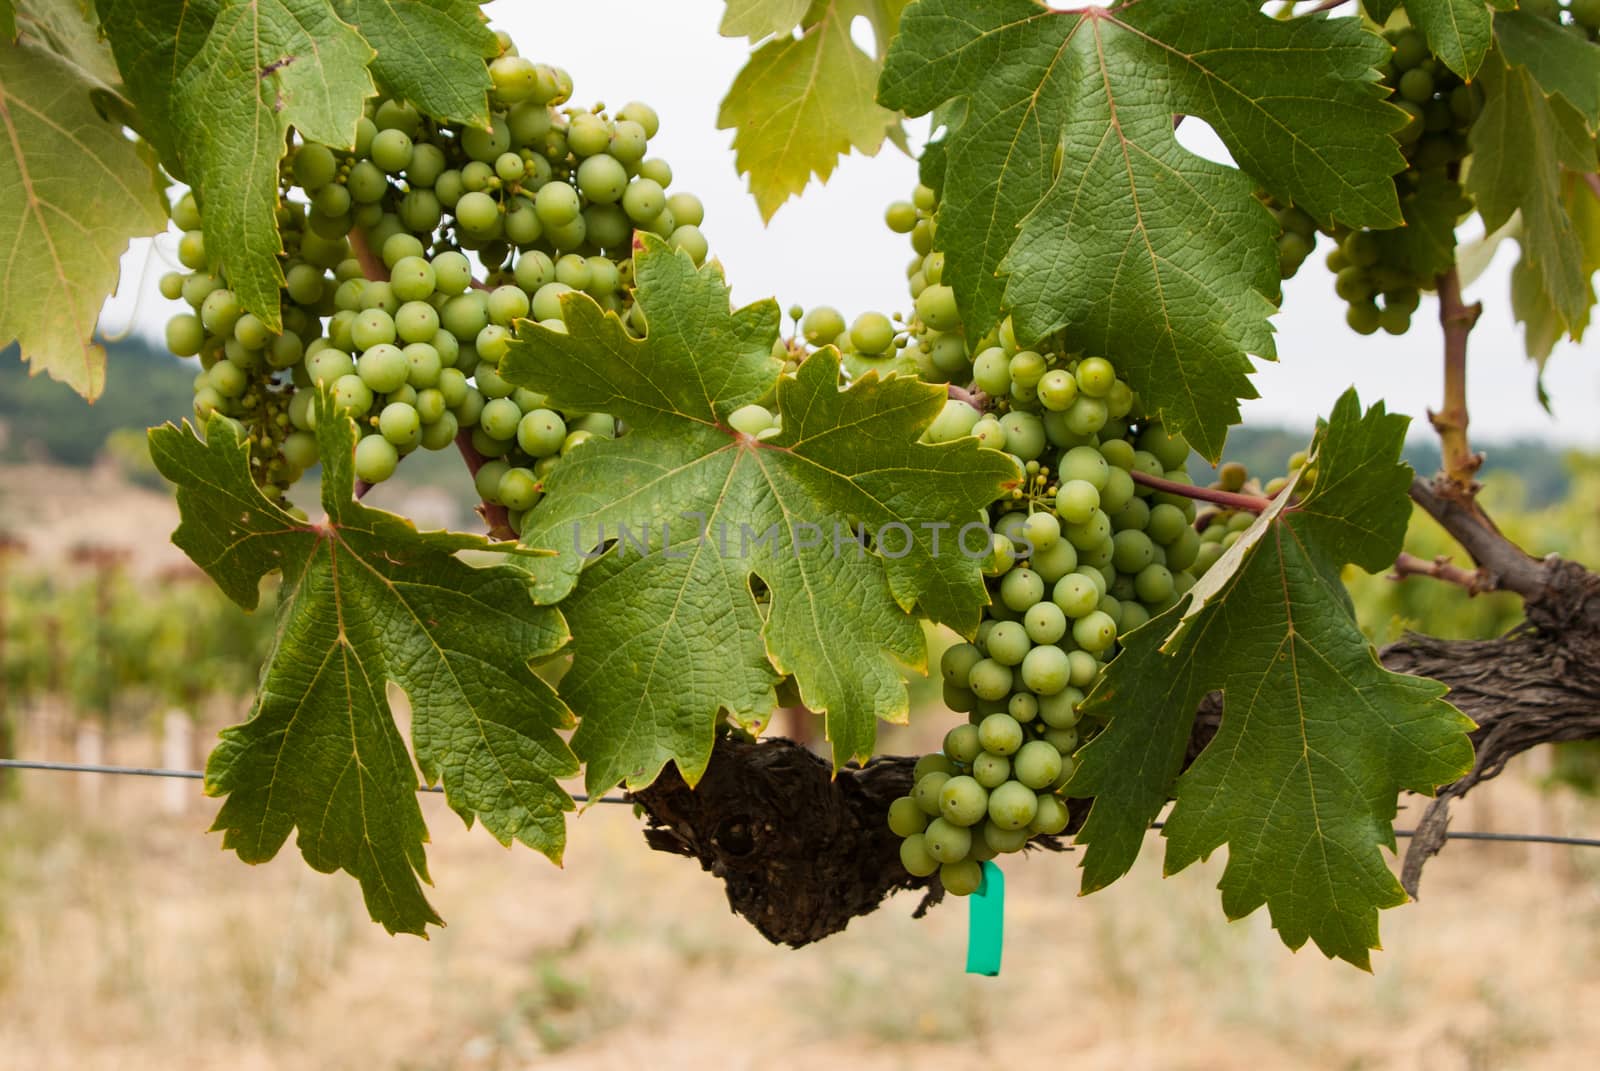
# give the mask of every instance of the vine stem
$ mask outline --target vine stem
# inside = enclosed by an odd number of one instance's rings
[[[1195,486],[1153,476],[1131,469],[1130,476],[1135,483],[1195,500],[1258,513],[1270,507],[1271,499],[1261,496]]]
[[[1484,569],[1470,570],[1452,563],[1447,556],[1441,555],[1430,561],[1403,551],[1397,558],[1388,579],[1399,581],[1410,576],[1420,576],[1429,577],[1459,586],[1471,596],[1495,588]]]
[[[980,390],[963,388],[953,383],[947,386],[947,395],[949,399],[961,401],[977,409],[980,413],[988,411],[990,399],[988,395]]]
[[[1466,304],[1463,299],[1458,269],[1454,266],[1436,279],[1440,307],[1439,315],[1445,338],[1444,361],[1444,404],[1438,412],[1429,411],[1429,419],[1440,438],[1444,474],[1462,495],[1471,496],[1477,487],[1474,477],[1484,458],[1472,451],[1467,436],[1469,420],[1466,393],[1466,367],[1468,338],[1482,311],[1481,303]]]
[[[489,528],[489,536],[501,540],[516,541],[517,535],[510,525],[508,512],[505,506],[486,502],[480,502],[477,510]],[[475,477],[487,459],[472,446],[470,429],[462,429],[458,434],[455,441],[459,452],[465,462],[470,474]]]

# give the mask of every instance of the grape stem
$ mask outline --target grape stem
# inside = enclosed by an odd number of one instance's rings
[[[358,478],[355,482],[354,487],[354,498],[358,501],[362,499],[375,485],[363,479]]]
[[[1482,312],[1482,303],[1466,304],[1463,300],[1458,270],[1454,266],[1438,277],[1436,282],[1439,299],[1439,316],[1445,339],[1444,362],[1444,404],[1438,412],[1429,411],[1429,419],[1440,438],[1444,474],[1460,494],[1470,497],[1478,488],[1474,476],[1483,461],[1483,455],[1472,451],[1467,436],[1469,420],[1466,396],[1466,366],[1468,337]]]
[[[479,504],[477,511],[487,525],[492,538],[514,542],[517,537],[510,525],[508,510],[503,506],[484,501]],[[470,429],[462,429],[455,438],[456,445],[471,474],[474,478],[487,459],[472,446]]]
[[[947,395],[949,399],[964,402],[980,412],[988,412],[990,399],[987,394],[979,390],[970,390],[952,383],[947,386]]]
[[[353,254],[361,266],[365,278],[374,281],[388,281],[390,277],[387,267],[380,256],[372,249],[363,229],[359,227],[353,227],[349,234],[349,243]]]
[[[1131,469],[1129,475],[1135,483],[1195,500],[1208,502],[1226,507],[1260,513],[1271,505],[1271,499],[1261,496],[1190,485],[1154,476]]]
[[[1459,586],[1472,596],[1495,588],[1484,568],[1470,570],[1452,563],[1448,556],[1440,555],[1430,561],[1403,551],[1396,560],[1388,579],[1398,581],[1410,576],[1420,576],[1429,577]]]

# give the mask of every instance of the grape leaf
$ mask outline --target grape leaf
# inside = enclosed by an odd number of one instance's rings
[[[577,640],[561,692],[581,720],[572,745],[586,763],[589,791],[649,783],[669,760],[693,783],[707,766],[719,708],[746,722],[771,710],[778,677],[793,674],[806,706],[823,713],[837,763],[871,754],[875,719],[902,720],[909,702],[896,662],[920,668],[926,658],[922,631],[912,611],[971,633],[986,598],[976,559],[957,550],[956,532],[1020,474],[1003,454],[980,450],[972,439],[936,446],[915,441],[942,406],[946,391],[911,379],[868,375],[841,392],[837,352],[822,349],[785,378],[771,353],[781,318],[772,300],[733,311],[717,266],[700,268],[648,235],[636,257],[639,301],[650,329],[645,340],[630,339],[617,319],[580,294],[563,298],[568,334],[526,325],[500,368],[507,381],[547,394],[559,408],[610,412],[630,425],[627,435],[586,445],[561,463],[522,534],[525,544],[558,552],[558,557],[527,560],[541,602],[560,600]],[[773,393],[784,425],[776,439],[758,441],[728,428],[728,414]],[[859,525],[875,536],[875,553],[864,550],[853,534]],[[612,550],[595,560],[589,550],[614,540]],[[758,585],[771,599],[764,608],[753,594]],[[985,540],[971,534],[974,553]]]
[[[968,105],[949,133],[938,237],[968,333],[982,334],[1011,309],[1020,335],[1032,340],[1064,326],[1070,345],[1113,358],[1144,400],[1209,459],[1218,457],[1226,428],[1237,421],[1239,398],[1254,397],[1247,354],[1274,356],[1269,317],[1278,286],[1274,223],[1252,195],[1256,182],[1321,219],[1333,216],[1351,225],[1389,227],[1401,221],[1391,176],[1404,165],[1391,134],[1402,119],[1372,80],[1371,68],[1387,59],[1387,45],[1353,19],[1271,19],[1251,0],[1209,4],[1205,19],[1178,0],[1144,0],[1112,9],[1048,10],[1028,0],[1002,0],[977,6],[954,0],[923,0],[907,10],[878,89],[883,104],[921,115],[954,98]],[[1207,162],[1183,149],[1174,137],[1173,114],[1197,115],[1215,129],[1243,171]]]
[[[1494,19],[1496,42],[1507,64],[1527,69],[1530,76],[1546,94],[1558,94],[1582,114],[1592,130],[1600,123],[1600,47],[1576,36],[1560,24],[1526,13],[1513,11],[1497,14]]]
[[[356,30],[341,20],[326,0],[100,0],[102,17],[121,69],[150,74],[133,80],[129,90],[163,159],[176,161],[194,189],[204,215],[208,255],[221,266],[242,305],[275,331],[282,327],[279,292],[283,282],[276,217],[278,170],[291,124],[309,139],[350,146],[365,100],[375,92],[367,67],[374,53]]]
[[[568,638],[560,613],[533,604],[525,572],[505,565],[472,568],[454,556],[457,551],[508,549],[475,536],[417,531],[408,520],[363,506],[352,498],[355,425],[319,410],[324,524],[303,523],[262,496],[250,479],[247,452],[224,418],[213,418],[203,443],[188,429],[167,425],[150,432],[152,458],[163,475],[177,486],[182,520],[172,539],[243,608],[254,609],[260,580],[273,571],[282,573],[275,635],[249,721],[228,729],[207,764],[206,791],[226,798],[213,826],[247,863],[272,859],[295,827],[306,861],[323,873],[343,869],[360,880],[370,914],[392,932],[425,933],[426,924],[441,922],[423,894],[426,831],[416,795],[417,775],[389,708],[384,686],[391,681],[410,695],[415,759],[429,785],[442,779],[448,804],[470,824],[476,817],[503,844],[517,839],[559,863],[565,842],[564,815],[574,804],[555,779],[577,773],[577,761],[556,731],[570,726],[570,714],[553,690],[529,670],[528,659],[555,652]]]
[[[811,4],[811,0],[727,0],[723,17],[718,32],[725,37],[746,37],[753,45],[770,36],[789,33],[800,24]]]
[[[871,20],[881,49],[894,33],[900,3],[893,0],[814,0],[802,21],[803,33],[797,38],[782,34],[758,48],[736,77],[718,112],[718,129],[733,129],[736,168],[747,177],[763,218],[769,221],[783,203],[804,190],[813,176],[826,183],[840,158],[854,149],[870,156],[878,152],[885,138],[899,130],[899,116],[877,104],[872,97],[882,64],[857,46],[849,35],[852,20],[861,15]]]
[[[1485,105],[1469,135],[1474,160],[1465,180],[1489,232],[1501,227],[1518,209],[1522,212],[1523,234],[1521,242],[1529,267],[1563,319],[1574,322],[1585,309],[1586,280],[1582,272],[1582,249],[1562,198],[1561,168],[1585,172],[1594,168],[1595,146],[1584,116],[1563,97],[1548,95],[1529,66],[1508,65],[1497,51],[1481,70],[1480,81],[1485,93]]]
[[[1370,18],[1381,26],[1386,23],[1394,11],[1401,6],[1400,0],[1361,0],[1361,6]]]
[[[1572,224],[1580,247],[1581,311],[1575,319],[1569,319],[1558,311],[1526,248],[1511,272],[1511,295],[1513,314],[1524,327],[1525,350],[1541,369],[1558,341],[1565,336],[1580,342],[1589,324],[1596,299],[1592,276],[1600,269],[1600,199],[1581,175],[1567,173],[1563,178],[1563,199],[1567,216]]]
[[[491,83],[483,60],[497,55],[497,42],[474,0],[341,0],[340,10],[376,51],[371,69],[388,89],[416,105],[425,115],[486,128],[489,121],[487,94]]]
[[[1468,81],[1474,78],[1486,55],[1492,39],[1493,20],[1484,0],[1405,0],[1406,11],[1412,22],[1424,35],[1432,52],[1452,71]]]
[[[1415,189],[1403,196],[1401,202],[1404,226],[1373,232],[1384,264],[1430,279],[1446,271],[1455,263],[1456,250],[1455,227],[1461,218],[1473,209],[1472,201],[1464,196],[1458,183],[1447,175],[1439,172],[1425,172],[1418,178]]]
[[[13,0],[0,0],[0,37],[4,38],[5,44],[14,41],[17,35],[16,20],[16,13],[14,7]]]
[[[15,339],[34,373],[44,371],[92,401],[99,396],[105,381],[105,351],[91,339],[101,306],[117,285],[120,258],[132,237],[161,229],[165,209],[149,184],[138,179],[148,172],[134,145],[94,107],[89,93],[94,84],[67,61],[25,40],[18,43],[0,42],[0,234],[7,236],[0,252],[4,277],[18,283],[0,288],[0,344]]]
[[[1149,825],[1170,795],[1176,800],[1165,827],[1169,874],[1227,844],[1229,859],[1220,884],[1226,914],[1238,919],[1266,903],[1281,937],[1293,949],[1312,939],[1324,952],[1368,969],[1377,938],[1377,911],[1404,902],[1404,893],[1378,849],[1395,847],[1393,824],[1400,790],[1428,793],[1466,773],[1472,762],[1468,720],[1441,698],[1446,689],[1436,682],[1386,671],[1357,625],[1339,571],[1347,562],[1375,572],[1399,553],[1408,517],[1410,469],[1398,460],[1408,419],[1374,406],[1362,414],[1354,390],[1345,392],[1313,442],[1318,478],[1310,493],[1264,521],[1260,538],[1174,634],[1186,606],[1171,609],[1131,634],[1088,700],[1086,710],[1107,719],[1106,730],[1087,746],[1067,792],[1096,798],[1082,832],[1085,891],[1102,888],[1128,870]],[[1207,693],[1221,689],[1225,709],[1219,732],[1187,770],[1179,774],[1196,706]]]
[[[23,0],[15,8],[18,31],[71,62],[84,75],[106,87],[118,87],[122,80],[109,47],[102,35],[95,15],[93,0]]]

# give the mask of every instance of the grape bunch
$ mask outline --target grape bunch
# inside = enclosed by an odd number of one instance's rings
[[[1201,543],[1199,554],[1192,570],[1197,579],[1210,569],[1227,549],[1231,548],[1255,521],[1258,514],[1248,509],[1212,505],[1201,510],[1195,520]],[[1315,486],[1317,466],[1308,464],[1308,452],[1303,450],[1290,455],[1287,475],[1272,478],[1264,484],[1250,476],[1246,466],[1238,462],[1226,462],[1220,466],[1211,487],[1221,491],[1254,495],[1271,499],[1280,494],[1298,472],[1297,496],[1304,496]]]
[[[492,123],[483,129],[436,121],[400,99],[376,99],[360,121],[353,150],[299,140],[281,166],[278,223],[283,243],[282,333],[244,309],[206,249],[201,208],[188,193],[174,207],[183,272],[163,277],[162,293],[191,307],[168,322],[167,341],[174,354],[199,359],[193,410],[201,422],[220,412],[250,441],[252,471],[262,488],[279,499],[317,458],[315,391],[328,390],[334,409],[355,419],[361,432],[354,459],[356,476],[369,485],[386,480],[410,451],[461,446],[484,504],[503,510],[514,534],[559,460],[593,438],[617,435],[618,423],[606,413],[558,412],[542,395],[507,384],[497,371],[519,322],[531,319],[563,331],[561,294],[582,290],[639,335],[645,326],[631,296],[634,230],[654,232],[701,264],[708,254],[701,201],[689,192],[671,192],[672,168],[647,154],[659,122],[653,109],[635,101],[614,112],[570,106],[572,83],[565,71],[522,58],[503,36],[501,54],[490,62]]]
[[[968,340],[952,290],[941,282],[942,257],[916,243],[931,242],[936,198],[925,188],[889,222],[912,235],[920,262],[911,279],[916,315],[907,328],[908,345],[929,379],[971,385],[972,391],[956,390],[926,434],[935,443],[974,435],[982,446],[1011,453],[1026,476],[1022,485],[988,507],[992,541],[984,568],[991,599],[973,643],[956,644],[941,658],[945,705],[969,719],[948,734],[942,751],[919,760],[911,795],[892,804],[889,824],[902,839],[902,862],[912,875],[937,873],[946,890],[961,895],[975,890],[981,861],[1021,849],[1032,836],[1062,832],[1070,818],[1059,792],[1075,771],[1074,753],[1100,729],[1078,707],[1118,648],[1118,638],[1170,607],[1193,585],[1202,545],[1193,500],[1178,492],[1187,483],[1188,443],[1142,413],[1137,396],[1108,359],[1069,352],[1059,336],[1022,346],[1010,318],[982,338]]]

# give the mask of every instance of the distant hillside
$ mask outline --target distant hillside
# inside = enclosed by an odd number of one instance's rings
[[[1568,451],[1533,439],[1500,443],[1473,442],[1475,448],[1485,453],[1487,460],[1481,474],[1515,476],[1523,483],[1528,508],[1539,508],[1566,498],[1572,483],[1567,463]],[[1277,427],[1240,427],[1229,432],[1224,459],[1244,463],[1251,473],[1266,478],[1283,474],[1288,457],[1308,444],[1310,431]],[[1418,473],[1434,473],[1441,467],[1441,454],[1436,440],[1418,437],[1406,443],[1403,453],[1405,459]],[[1215,471],[1196,455],[1192,455],[1189,470],[1198,484],[1211,481]]]
[[[0,349],[0,423],[8,429],[0,450],[0,459],[39,458],[76,466],[89,465],[100,452],[108,436],[117,429],[146,427],[186,416],[192,411],[192,381],[199,365],[182,361],[140,336],[130,337],[105,344],[108,352],[107,386],[100,399],[91,406],[66,386],[44,375],[30,375],[15,345]]]

